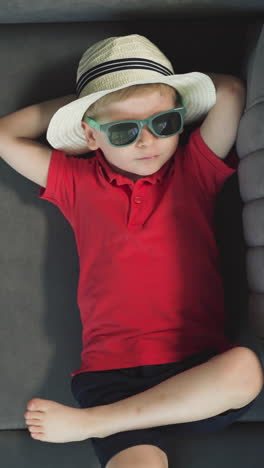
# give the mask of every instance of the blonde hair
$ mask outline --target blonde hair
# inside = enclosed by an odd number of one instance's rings
[[[99,115],[103,113],[104,107],[108,105],[113,102],[122,101],[136,94],[142,94],[155,91],[159,91],[161,96],[165,95],[169,92],[171,92],[175,99],[175,105],[179,104],[178,94],[176,90],[171,86],[166,84],[160,83],[152,83],[150,84],[142,84],[132,85],[126,88],[120,90],[114,91],[100,98],[90,106],[84,114],[83,118],[88,117],[95,119],[99,117]]]

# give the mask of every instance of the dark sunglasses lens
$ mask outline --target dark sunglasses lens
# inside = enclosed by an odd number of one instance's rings
[[[180,113],[176,112],[172,112],[174,113],[170,113],[156,117],[152,122],[153,127],[156,132],[157,133],[162,136],[166,136],[171,135],[176,133],[180,130],[181,126],[181,117]]]
[[[120,123],[122,124],[112,125],[109,129],[109,138],[112,144],[116,146],[120,146],[128,144],[133,142],[136,138],[138,134],[138,128],[135,124],[131,123]]]

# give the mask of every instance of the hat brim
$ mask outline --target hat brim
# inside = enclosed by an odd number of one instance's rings
[[[87,152],[88,148],[81,122],[84,114],[91,105],[100,98],[114,91],[120,90],[136,84],[164,83],[174,87],[181,95],[186,108],[185,121],[187,124],[196,120],[207,114],[216,102],[216,94],[215,87],[210,77],[204,73],[196,72],[191,73],[166,76],[161,77],[160,79],[144,80],[137,81],[112,89],[101,91],[79,98],[68,104],[60,108],[53,116],[49,124],[47,132],[47,139],[53,148],[61,150],[69,154],[81,154]]]

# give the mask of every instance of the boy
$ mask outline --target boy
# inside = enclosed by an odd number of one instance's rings
[[[242,83],[234,77],[223,75],[211,75],[213,81],[206,75],[197,72],[176,76],[169,61],[155,45],[142,36],[132,35],[100,41],[85,52],[79,65],[77,77],[78,100],[71,96],[29,107],[0,120],[0,152],[6,162],[23,175],[41,186],[40,197],[57,204],[74,229],[80,261],[78,300],[83,326],[82,367],[73,373],[72,390],[81,408],[70,408],[53,401],[34,399],[28,403],[25,419],[32,438],[49,442],[69,442],[91,438],[102,467],[112,468],[136,466],[168,467],[166,439],[169,432],[206,432],[225,427],[241,417],[253,403],[263,386],[263,373],[258,357],[248,348],[229,343],[223,332],[224,318],[223,292],[219,270],[218,257],[212,226],[214,199],[227,177],[234,172],[223,161],[234,144],[238,125],[244,107],[245,93]],[[202,125],[192,133],[187,146],[178,145],[184,124],[206,116]],[[34,141],[48,128],[47,137],[55,151]],[[95,152],[92,158],[77,158],[69,155],[85,153],[88,149]]]

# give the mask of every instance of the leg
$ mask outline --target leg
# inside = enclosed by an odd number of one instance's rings
[[[239,347],[216,356],[207,362],[168,379],[157,385],[143,392],[112,404],[94,408],[101,420],[102,431],[98,437],[105,437],[119,432],[201,420],[209,418],[231,409],[237,409],[245,406],[255,399],[263,387],[263,372],[259,360],[253,351],[243,347]]]
[[[106,468],[164,468],[168,468],[168,458],[165,452],[159,448],[155,446],[151,445],[137,445],[124,450],[118,453],[107,462]]]
[[[259,361],[254,352],[247,348],[239,347],[216,356],[207,362],[168,379],[157,385],[143,392],[112,404],[85,409],[76,409],[45,400],[39,399],[31,400],[28,405],[28,410],[25,414],[26,422],[33,438],[49,442],[67,442],[87,439],[93,437],[105,437],[119,432],[194,421],[205,419],[214,416],[230,409],[243,407],[256,398],[263,386],[263,372]]]

